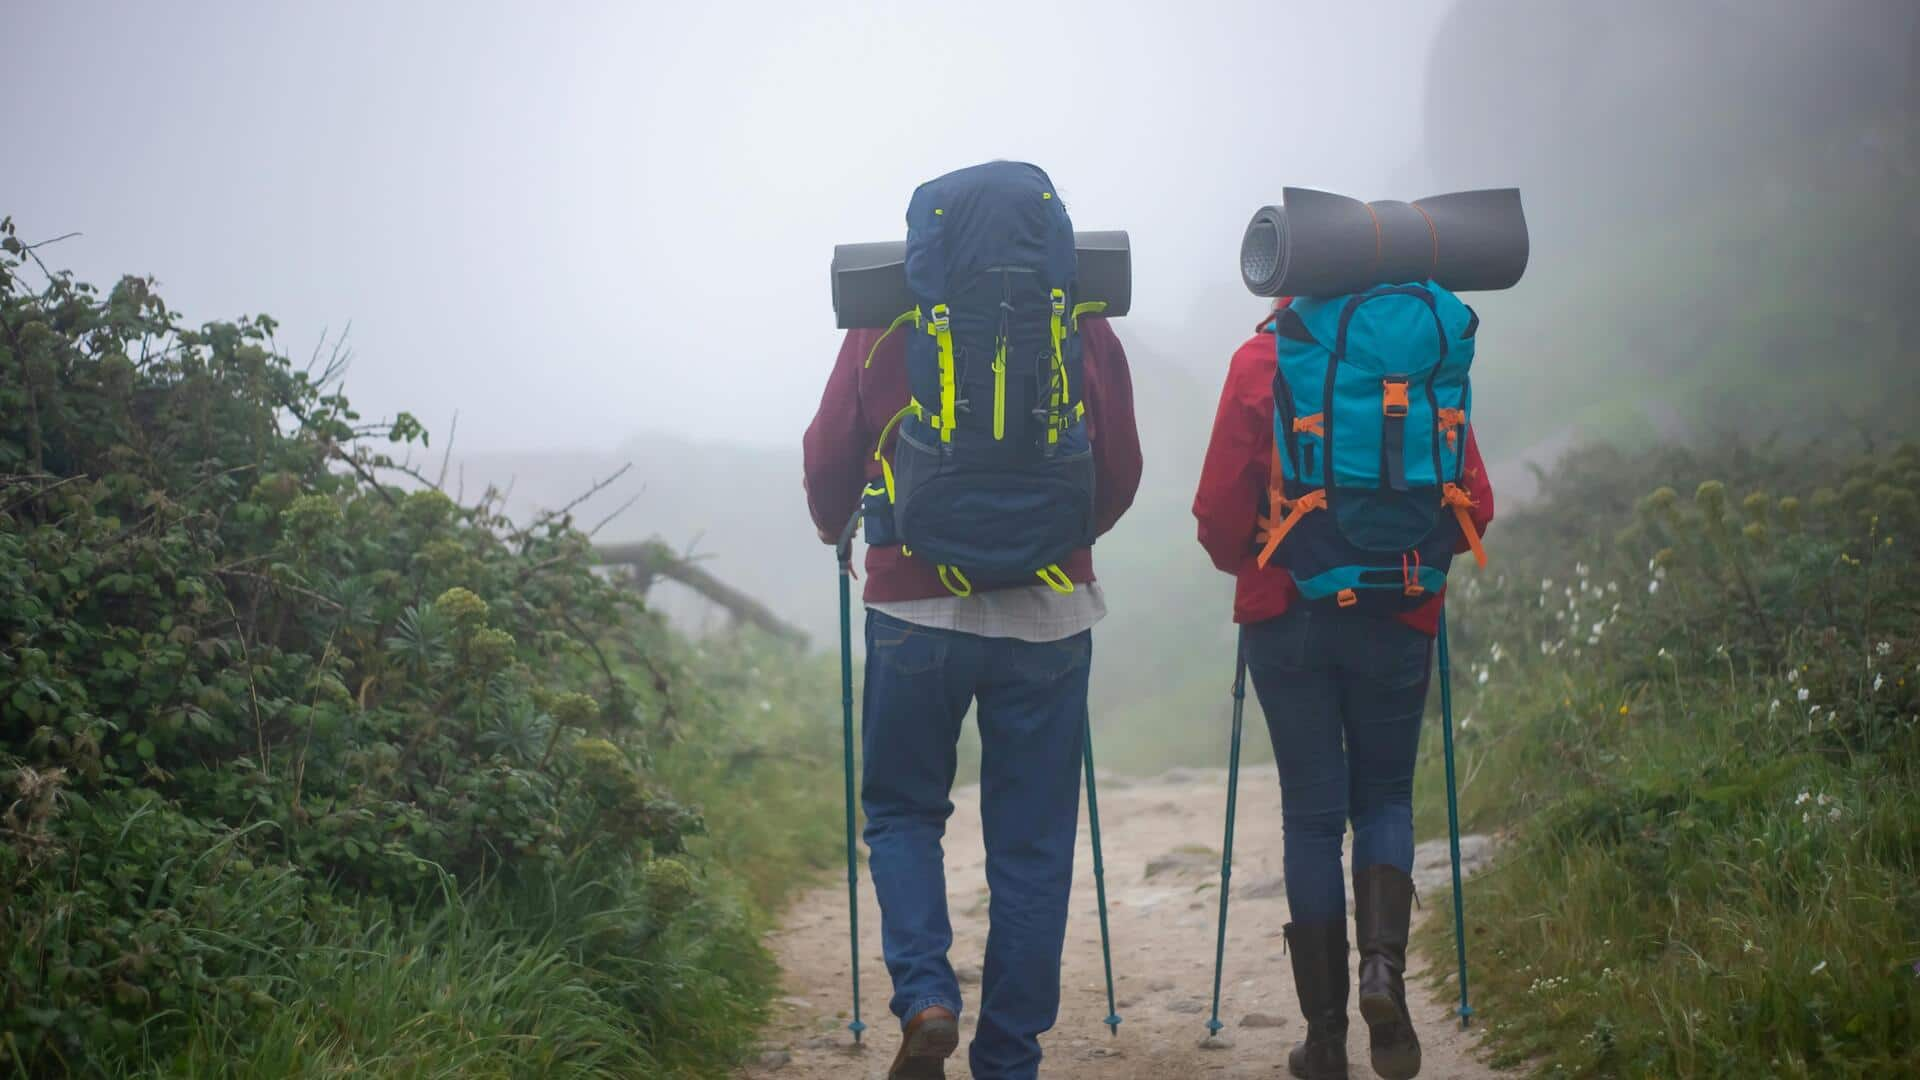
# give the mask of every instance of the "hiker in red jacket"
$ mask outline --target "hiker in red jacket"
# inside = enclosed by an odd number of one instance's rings
[[[904,1035],[889,1077],[939,1076],[956,1042],[961,990],[947,955],[951,942],[941,844],[956,765],[956,741],[968,706],[975,704],[982,745],[981,808],[992,900],[977,1030],[969,1055],[974,1077],[1033,1078],[1041,1061],[1037,1038],[1057,1020],[1061,961],[1076,832],[1093,626],[1107,610],[1088,549],[1080,549],[1058,565],[1076,587],[1065,593],[1043,584],[975,588],[971,596],[954,596],[931,564],[894,546],[867,549],[862,798],[869,866],[882,913],[883,950]],[[834,542],[859,506],[864,487],[882,480],[874,441],[909,398],[903,335],[855,329],[846,335],[816,415],[804,438],[805,483],[810,512],[822,541]],[[1126,355],[1105,318],[1086,317],[1079,324],[1085,360],[1083,393],[1095,470],[1095,533],[1108,532],[1134,500],[1142,469]]]
[[[1346,894],[1341,865],[1342,840],[1351,821],[1362,1010],[1371,1030],[1375,1069],[1384,1076],[1409,1077],[1419,1070],[1419,1047],[1405,1003],[1403,977],[1410,912],[1413,845],[1411,798],[1419,731],[1431,671],[1431,650],[1444,593],[1396,615],[1308,609],[1284,567],[1287,547],[1278,546],[1275,566],[1259,566],[1261,517],[1278,518],[1267,505],[1275,460],[1275,322],[1270,317],[1232,357],[1193,506],[1200,542],[1220,571],[1236,575],[1234,621],[1243,626],[1245,659],[1268,725],[1282,786],[1289,953],[1309,1032],[1288,1061],[1295,1076],[1346,1075]],[[1467,428],[1462,478],[1476,541],[1493,517],[1493,497],[1472,428]],[[1377,1014],[1368,1004],[1386,1001],[1394,1006]]]

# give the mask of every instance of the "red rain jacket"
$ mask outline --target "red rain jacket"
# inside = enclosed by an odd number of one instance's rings
[[[858,328],[846,334],[815,417],[804,435],[804,481],[810,513],[819,532],[837,536],[858,507],[864,486],[882,476],[874,445],[882,426],[908,403],[904,333],[889,335],[867,366],[867,354],[882,331]],[[1105,318],[1087,317],[1080,321],[1084,360],[1083,392],[1095,466],[1095,536],[1107,533],[1131,505],[1141,478],[1142,460],[1134,413],[1130,374],[1124,350]],[[939,580],[936,568],[923,559],[904,556],[898,547],[867,549],[865,599],[869,604],[951,596]],[[1061,562],[1061,568],[1073,582],[1095,580],[1090,549],[1082,548]]]
[[[1258,332],[1238,349],[1231,360],[1193,506],[1200,542],[1220,571],[1237,575],[1233,621],[1252,624],[1284,613],[1298,593],[1290,577],[1277,562],[1262,570],[1257,564],[1256,519],[1267,491],[1274,455],[1274,407],[1272,387],[1278,363],[1270,323],[1263,323]],[[1468,514],[1483,536],[1494,515],[1493,494],[1473,431],[1469,426],[1462,483],[1474,503]],[[1436,631],[1444,590],[1422,605],[1394,617],[1432,636]],[[1459,551],[1468,550],[1463,538]]]

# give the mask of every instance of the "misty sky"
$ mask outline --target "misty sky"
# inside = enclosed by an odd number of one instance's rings
[[[1032,160],[1050,170],[1079,227],[1131,229],[1136,257],[1135,330],[1173,325],[1207,293],[1237,293],[1238,235],[1253,210],[1291,182],[1375,197],[1425,194],[1387,189],[1416,159],[1427,44],[1447,4],[1439,0],[1371,4],[1363,11],[1326,3],[844,3],[764,4],[260,2],[92,3],[75,0],[0,0],[0,207],[30,240],[80,230],[45,256],[103,284],[123,272],[151,273],[190,321],[265,311],[282,320],[281,345],[303,358],[325,330],[353,324],[348,394],[368,416],[409,408],[437,431],[458,408],[462,449],[604,448],[642,431],[792,446],[810,415],[835,344],[826,271],[834,242],[898,238],[912,186],[943,171],[996,156]],[[1245,332],[1238,324],[1198,347],[1210,355]]]

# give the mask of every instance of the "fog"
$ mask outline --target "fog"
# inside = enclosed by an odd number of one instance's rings
[[[8,0],[2,22],[7,209],[33,238],[80,230],[57,260],[95,278],[151,272],[190,320],[266,311],[282,321],[281,343],[296,352],[349,325],[356,359],[345,389],[369,415],[410,409],[438,429],[459,409],[462,446],[473,451],[611,447],[640,431],[790,448],[806,422],[834,343],[826,268],[834,242],[897,237],[912,187],[935,174],[991,157],[1032,159],[1050,170],[1081,226],[1131,229],[1138,258],[1136,323],[1172,322],[1206,295],[1235,294],[1237,236],[1251,210],[1290,182],[1369,191],[1409,163],[1419,142],[1424,53],[1444,6],[1432,3],[1377,4],[1359,18],[1324,5],[970,4],[963,9],[875,3],[763,4],[93,4]],[[1336,87],[1341,109],[1315,104]]]
[[[1920,323],[1909,285],[1920,268],[1919,10],[1910,2],[1458,0],[1369,4],[711,4],[93,4],[0,0],[0,205],[29,241],[78,232],[42,254],[94,281],[151,273],[188,322],[271,312],[284,349],[298,357],[351,326],[346,392],[368,417],[413,411],[444,446],[458,412],[454,481],[469,500],[490,483],[512,488],[512,511],[558,506],[629,461],[636,467],[578,512],[586,525],[638,497],[599,539],[666,538],[831,648],[836,625],[830,571],[800,499],[798,444],[837,346],[826,271],[835,242],[897,238],[916,183],[987,158],[1031,159],[1049,170],[1080,227],[1129,229],[1135,257],[1134,310],[1116,325],[1131,357],[1147,466],[1136,509],[1098,548],[1110,605],[1093,692],[1101,723],[1145,722],[1216,701],[1230,647],[1229,586],[1198,550],[1186,510],[1226,360],[1264,306],[1240,285],[1236,251],[1248,216],[1290,184],[1398,199],[1475,186],[1519,185],[1532,223],[1533,261],[1519,288],[1470,298],[1481,315],[1474,419],[1504,506],[1528,493],[1534,467],[1581,443],[1835,437],[1903,425]],[[660,587],[653,600],[695,629],[724,622]]]

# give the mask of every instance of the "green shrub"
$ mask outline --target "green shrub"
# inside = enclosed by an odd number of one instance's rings
[[[722,694],[675,702],[684,671],[671,638],[627,591],[592,572],[590,544],[564,517],[515,526],[489,497],[468,508],[433,489],[407,492],[378,478],[402,468],[377,448],[429,441],[412,416],[368,425],[330,387],[334,371],[303,372],[276,351],[268,317],[187,329],[142,280],[127,278],[104,296],[62,274],[45,274],[6,224],[0,266],[0,794],[0,1066],[12,1071],[229,1071],[227,1062],[408,1072],[405,1047],[442,1017],[450,1025],[423,1043],[443,1050],[517,989],[478,990],[490,980],[515,978],[572,995],[551,1014],[595,1029],[579,1047],[529,999],[473,1062],[480,1071],[717,1070],[742,1044],[772,982],[753,912],[702,835],[704,818],[672,794],[661,763],[679,760],[677,723],[719,721],[739,703]],[[348,1015],[402,1040],[392,1051],[341,1034]],[[434,999],[435,988],[474,999],[472,1014]],[[795,819],[826,818],[824,804],[796,800]],[[383,989],[383,1017],[362,993],[369,979]]]

